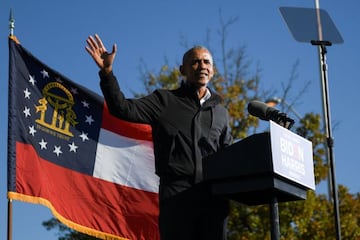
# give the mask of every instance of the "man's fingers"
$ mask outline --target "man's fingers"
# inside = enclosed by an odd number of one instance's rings
[[[93,36],[89,36],[86,41],[88,45],[87,48],[87,50],[90,54],[95,55],[95,54],[102,55],[107,51],[98,35],[96,33],[95,35],[95,39]]]
[[[92,55],[93,51],[91,50],[89,46],[85,46],[86,51],[91,55]]]
[[[96,33],[95,36],[96,43],[100,50],[103,50],[103,52],[106,52],[106,49],[102,41],[98,35]]]
[[[116,44],[115,43],[112,47],[112,52],[108,53],[102,41],[98,35],[94,34],[95,35],[91,35],[86,39],[87,45],[85,48],[86,50],[91,56],[95,61],[96,63],[100,68],[101,69],[105,71],[111,71],[112,67],[112,64],[116,54],[117,48]]]
[[[92,36],[89,36],[86,41],[88,43],[89,47],[92,47],[90,48],[94,50],[95,48],[96,50],[97,45],[96,42]]]
[[[112,48],[112,54],[115,54],[117,51],[117,46],[115,43]]]

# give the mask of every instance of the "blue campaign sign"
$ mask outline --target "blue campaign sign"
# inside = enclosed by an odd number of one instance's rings
[[[273,164],[273,169],[275,173],[307,187],[311,189],[315,190],[315,185],[313,161],[312,147],[312,143],[308,140],[271,121],[270,122],[271,144]]]

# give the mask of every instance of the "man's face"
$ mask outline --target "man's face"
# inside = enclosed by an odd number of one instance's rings
[[[186,77],[186,81],[191,84],[197,87],[201,87],[206,86],[213,76],[214,74],[213,64],[213,60],[211,54],[205,49],[194,49],[190,55],[186,58],[183,64],[180,69],[181,73]]]

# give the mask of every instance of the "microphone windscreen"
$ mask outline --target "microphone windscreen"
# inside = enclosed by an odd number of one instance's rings
[[[248,112],[252,115],[256,117],[258,117],[263,120],[267,120],[266,117],[267,105],[259,101],[255,100],[252,100],[248,105]]]
[[[274,108],[268,106],[264,103],[260,101],[256,100],[252,100],[248,105],[248,112],[252,115],[257,117],[263,120],[267,120],[271,119],[273,113],[278,112],[278,110]]]

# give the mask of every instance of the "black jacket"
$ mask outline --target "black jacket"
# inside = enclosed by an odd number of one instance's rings
[[[133,122],[150,124],[152,127],[155,161],[156,174],[160,177],[160,184],[170,184],[173,182],[179,182],[188,183],[189,186],[202,180],[202,158],[217,151],[222,148],[230,144],[232,140],[229,130],[228,121],[228,111],[220,104],[221,100],[220,96],[211,91],[211,97],[201,107],[197,94],[196,89],[192,88],[186,84],[182,84],[180,88],[173,90],[156,90],[151,94],[142,98],[136,99],[126,99],[124,95],[121,91],[115,76],[111,73],[107,75],[103,75],[99,73],[101,80],[100,85],[107,105],[111,114],[121,119]]]

